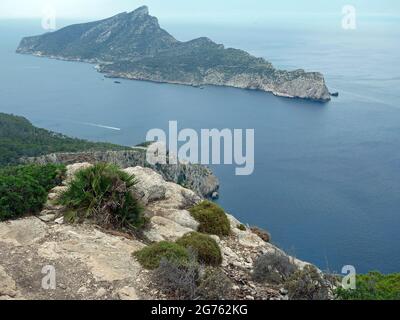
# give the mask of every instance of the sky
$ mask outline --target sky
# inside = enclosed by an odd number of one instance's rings
[[[41,18],[45,10],[50,8],[56,12],[58,18],[94,19],[108,17],[124,11],[131,11],[140,6],[145,5],[149,6],[151,14],[165,20],[187,20],[191,21],[195,20],[202,21],[214,20],[235,21],[239,20],[244,21],[281,14],[290,15],[340,14],[344,5],[352,5],[356,8],[359,15],[400,16],[400,0],[394,0],[278,0],[155,0],[149,0],[145,1],[137,0],[0,0],[0,18]]]

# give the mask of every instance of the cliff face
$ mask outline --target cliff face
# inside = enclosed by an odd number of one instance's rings
[[[244,51],[225,47],[204,37],[185,42],[179,41],[159,26],[157,18],[150,16],[147,7],[142,7],[130,13],[123,13],[104,20],[83,24],[69,26],[53,33],[49,33],[39,36],[23,38],[17,50],[18,53],[29,54],[54,58],[95,63],[99,65],[98,70],[110,77],[120,77],[129,79],[142,80],[200,86],[207,85],[230,86],[240,88],[259,90],[269,92],[279,96],[309,99],[321,101],[330,101],[330,95],[322,74],[298,70],[290,72],[276,69],[266,60],[252,56]]]
[[[176,70],[168,75],[162,74],[156,71],[150,71],[144,67],[136,66],[126,70],[113,64],[100,65],[98,70],[104,73],[109,77],[122,78],[134,80],[142,80],[163,83],[169,83],[196,86],[214,85],[217,86],[225,86],[243,89],[258,90],[272,93],[277,96],[289,98],[297,98],[325,102],[330,100],[330,94],[326,86],[324,78],[321,73],[307,73],[301,70],[292,73],[287,71],[275,70],[273,76],[266,76],[265,74],[253,73],[251,70],[229,75],[221,68],[210,68],[204,71],[202,75],[197,77],[190,72],[185,72],[181,70]],[[294,73],[298,74],[296,77]]]
[[[211,170],[204,166],[192,164],[162,165],[153,166],[146,161],[146,152],[145,148],[137,148],[137,149],[126,151],[89,152],[75,153],[57,153],[44,156],[20,159],[22,163],[33,163],[44,164],[53,163],[71,165],[69,164],[86,162],[94,164],[100,162],[112,163],[122,168],[138,166],[150,168],[161,174],[164,179],[168,181],[177,183],[196,192],[199,195],[203,197],[209,197],[219,189],[219,182],[217,177],[213,174]]]
[[[124,300],[149,299],[169,299],[151,280],[151,272],[144,270],[132,254],[145,247],[149,242],[174,241],[188,232],[197,231],[199,225],[186,209],[202,199],[192,191],[170,182],[165,181],[161,175],[148,168],[137,167],[124,169],[127,173],[134,174],[139,182],[134,191],[146,207],[146,213],[150,220],[149,225],[144,232],[145,240],[124,234],[100,229],[89,223],[78,225],[65,224],[63,218],[64,210],[62,206],[52,205],[53,201],[64,191],[76,172],[91,165],[87,163],[68,165],[65,186],[56,187],[49,195],[49,201],[39,216],[27,218],[0,224],[0,299],[88,299],[103,300],[120,299]],[[232,230],[232,236],[221,238],[213,236],[220,248],[223,256],[222,269],[236,285],[233,293],[237,299],[288,299],[280,287],[256,283],[252,280],[251,275],[254,260],[262,254],[266,253],[287,255],[273,245],[264,241],[249,229],[239,230],[240,221],[228,214]],[[50,265],[56,269],[56,290],[42,290],[41,285],[44,276],[41,272],[42,268]],[[308,264],[290,257],[296,267],[300,269]]]

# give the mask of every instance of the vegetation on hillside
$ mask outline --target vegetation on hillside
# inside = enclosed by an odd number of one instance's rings
[[[173,261],[166,259],[162,259],[158,268],[153,273],[153,278],[158,288],[170,297],[174,299],[193,300],[226,300],[232,297],[233,284],[229,277],[224,272],[221,268],[205,267],[198,263],[195,255],[189,254],[189,261]]]
[[[193,247],[186,249],[178,243],[164,241],[149,246],[134,254],[143,267],[153,270],[152,277],[158,288],[170,297],[174,299],[193,300],[203,299],[206,300],[222,300],[230,298],[232,291],[233,283],[220,267],[211,267],[204,265],[204,261],[200,256],[205,252],[198,252]]]
[[[192,232],[185,235],[181,238],[177,240],[177,244],[195,252],[200,263],[208,265],[217,266],[221,265],[222,261],[222,254],[219,246],[216,241],[207,235],[195,232]]]
[[[327,300],[331,299],[332,287],[331,281],[327,281],[326,276],[319,271],[315,266],[310,265],[306,265],[303,269],[299,269],[294,272],[286,281],[284,285],[288,292],[289,300],[308,300],[312,301],[317,300]]]
[[[65,167],[62,165],[28,165],[24,166],[8,167],[0,170],[0,221],[17,218],[27,214],[35,214],[41,210],[47,200],[48,193],[51,189],[60,184],[65,173]]]
[[[378,272],[372,272],[362,275],[357,275],[356,282],[356,290],[346,290],[339,288],[336,293],[338,299],[345,300],[400,300],[400,273],[391,274],[385,275]]]
[[[124,150],[129,148],[107,143],[97,143],[79,139],[71,138],[64,135],[35,127],[25,118],[17,116],[0,113],[0,166],[16,164],[21,157],[31,157],[49,154],[59,152],[101,151],[118,150]]]
[[[160,264],[163,259],[176,263],[185,263],[189,261],[189,252],[182,246],[178,244],[171,242],[163,241],[146,247],[139,251],[134,254],[136,258],[143,267],[152,270],[158,268]]]
[[[105,227],[110,227],[136,229],[144,225],[145,220],[142,214],[143,208],[133,194],[132,189],[136,183],[135,177],[129,175],[114,165],[104,163],[100,163],[88,168],[78,171],[69,186],[66,192],[63,193],[58,200],[59,203],[68,207],[70,211],[68,218],[70,222],[81,221],[85,219],[92,219],[98,224]]]
[[[261,283],[270,283],[277,284],[285,282],[297,269],[297,268],[292,258],[291,258],[282,252],[277,250],[273,251],[267,252],[260,256],[254,261],[252,278],[253,277],[254,281]]]
[[[198,231],[202,233],[221,236],[228,236],[231,231],[230,223],[228,218],[223,209],[214,203],[209,201],[204,201],[199,204],[193,207],[189,210],[191,214],[200,224]]]

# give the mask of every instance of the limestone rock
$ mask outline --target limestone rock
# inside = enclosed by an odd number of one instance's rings
[[[232,229],[236,229],[241,223],[240,221],[230,214],[227,214],[227,216],[230,222],[231,228]]]
[[[187,233],[195,231],[183,226],[169,219],[159,216],[154,216],[150,222],[150,229],[144,232],[145,236],[151,241],[155,242],[166,241],[175,241]]]
[[[96,295],[96,297],[100,298],[104,297],[107,293],[107,290],[103,288],[99,288],[95,295]]]
[[[124,287],[118,291],[118,295],[121,301],[122,300],[128,300],[132,301],[135,300],[139,300],[135,289],[131,287]]]
[[[263,240],[258,236],[250,231],[242,231],[234,228],[234,232],[237,237],[238,241],[242,246],[249,247],[261,247],[265,245],[265,241]]]
[[[62,194],[64,192],[69,188],[65,186],[58,186],[56,187],[51,190],[50,189],[50,193],[54,193],[58,195]]]
[[[5,272],[4,268],[0,265],[0,300],[6,300],[16,298],[18,293],[16,287],[15,281]]]
[[[171,209],[166,209],[161,213],[162,217],[166,218],[186,228],[188,228],[194,231],[197,231],[199,226],[199,222],[195,220],[187,210]]]
[[[63,224],[64,222],[64,217],[61,217],[53,221],[56,223],[59,224]]]
[[[66,176],[67,176],[66,180],[66,184],[67,184],[72,181],[76,173],[81,170],[88,168],[92,166],[92,164],[85,162],[83,163],[78,163],[72,164],[67,166]]]
[[[166,195],[166,183],[161,175],[150,169],[146,168],[138,167],[133,168],[128,168],[123,170],[130,175],[134,175],[138,183],[135,186],[135,191],[141,201],[146,205],[151,202],[165,199]]]
[[[36,218],[30,218],[28,223],[25,219],[19,220],[11,221],[7,223],[0,223],[0,242],[8,243],[18,247],[30,245],[39,242],[47,236],[48,229],[45,223]]]
[[[11,273],[6,274],[4,268],[0,265],[0,299],[4,298],[4,296],[14,298],[18,289],[12,279],[21,278],[33,288],[40,284],[41,275],[40,270],[46,265],[54,265],[57,273],[57,288],[62,289],[54,292],[59,299],[71,298],[78,298],[75,294],[94,299],[105,296],[107,292],[99,291],[97,284],[111,288],[115,282],[120,282],[125,286],[132,288],[126,291],[128,298],[133,296],[137,276],[142,270],[141,266],[132,258],[132,253],[143,248],[145,244],[137,241],[106,234],[89,225],[53,225],[44,223],[33,217],[7,223],[0,223],[0,263],[4,262],[8,264]],[[40,290],[32,289],[28,294],[27,298],[32,299],[45,299],[49,293]],[[31,262],[21,264],[21,256],[25,260]],[[111,292],[110,296],[118,296],[117,292]],[[67,272],[73,272],[74,276],[68,276]],[[12,268],[18,264],[19,268]],[[68,270],[63,270],[64,266]]]
[[[54,214],[49,214],[45,215],[41,215],[40,217],[40,220],[44,222],[51,222],[55,220],[56,219],[56,215]]]

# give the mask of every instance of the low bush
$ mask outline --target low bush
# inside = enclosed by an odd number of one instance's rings
[[[0,175],[4,176],[9,176],[30,177],[37,181],[45,190],[49,191],[56,186],[60,185],[65,177],[66,169],[64,165],[53,164],[41,165],[31,164],[33,165],[26,165],[6,167],[0,170]]]
[[[144,248],[137,252],[133,254],[139,262],[144,268],[152,270],[159,268],[160,264],[163,259],[171,262],[178,263],[185,263],[189,261],[189,253],[187,249],[178,244],[170,242],[165,241],[156,243]]]
[[[195,232],[193,232],[185,235],[177,241],[177,245],[178,244],[188,249],[193,250],[196,254],[200,263],[208,265],[217,266],[221,265],[222,261],[222,256],[220,248],[216,241],[207,235]]]
[[[204,300],[228,300],[232,298],[231,294],[233,286],[232,282],[224,272],[219,268],[207,268],[204,273],[200,280],[200,283],[197,290],[199,297]]]
[[[48,193],[51,189],[60,184],[65,173],[65,167],[61,165],[27,165],[25,166],[8,167],[0,170],[0,221],[17,218],[27,214],[35,214],[41,210],[46,202]]]
[[[231,230],[230,223],[228,218],[223,209],[214,203],[208,201],[204,201],[199,204],[193,207],[189,210],[192,216],[200,223],[198,232],[204,233],[221,236],[226,236],[230,234]]]
[[[306,265],[303,270],[298,270],[289,277],[285,284],[285,287],[288,291],[290,301],[291,300],[329,300],[331,291],[331,285],[317,269],[317,268],[311,265]]]
[[[241,224],[237,226],[237,230],[238,229],[242,231],[246,231],[247,229],[245,225],[243,224]]]
[[[85,219],[92,219],[98,224],[104,227],[108,227],[137,229],[145,224],[145,220],[142,214],[143,209],[131,192],[136,182],[134,177],[129,175],[113,165],[101,163],[86,169],[78,171],[66,192],[61,195],[58,201],[61,204],[76,212],[76,216],[70,217],[71,222],[76,221],[81,221]]]
[[[297,269],[291,258],[280,251],[276,250],[277,251],[265,253],[256,259],[253,269],[253,279],[256,281],[261,283],[266,282],[274,284],[282,283],[294,273]]]
[[[337,298],[343,300],[400,300],[400,273],[394,274],[384,275],[378,272],[371,272],[364,275],[357,275],[356,280],[356,290],[346,290],[342,288],[337,289],[336,294]]]
[[[162,258],[158,268],[154,270],[153,278],[158,287],[162,290],[164,294],[167,294],[169,299],[196,300],[200,299],[205,300],[226,300],[231,298],[233,285],[231,281],[220,268],[209,267],[202,271],[202,268],[195,253],[189,250],[188,260],[174,260]]]
[[[193,300],[197,298],[197,285],[200,267],[197,261],[195,254],[189,252],[188,260],[182,260],[162,258],[157,269],[155,271],[153,277],[159,288],[174,299]]]

